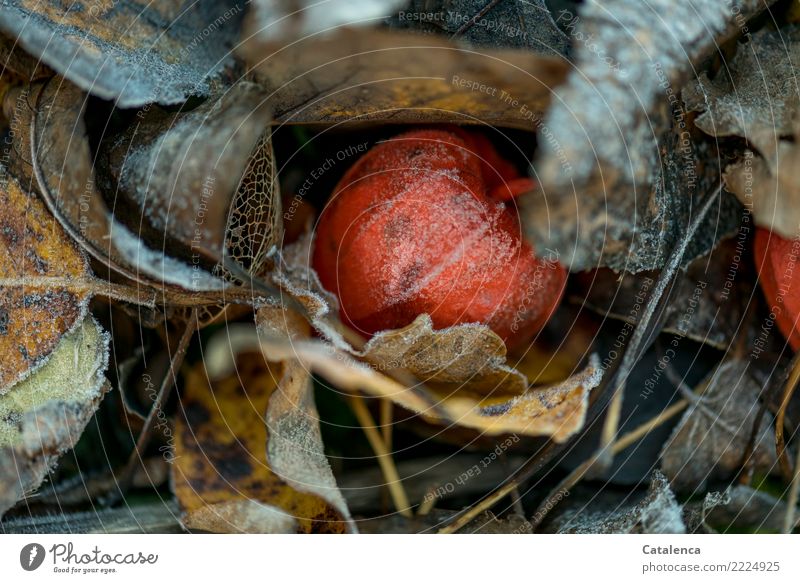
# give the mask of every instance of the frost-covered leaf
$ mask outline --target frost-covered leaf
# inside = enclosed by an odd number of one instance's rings
[[[270,94],[276,121],[280,123],[337,123],[345,121],[381,121],[394,123],[447,122],[483,122],[529,129],[539,120],[550,99],[550,88],[561,82],[566,72],[566,62],[554,57],[545,57],[526,50],[473,48],[442,35],[423,35],[395,30],[380,25],[386,18],[395,14],[404,2],[384,1],[318,3],[309,1],[299,4],[264,0],[251,3],[240,53]]]
[[[486,0],[412,0],[388,21],[394,27],[429,33],[436,33],[457,38],[474,46],[485,48],[508,48],[525,49],[542,55],[566,56],[569,52],[569,40],[566,34],[557,26],[545,0],[528,0],[524,2],[497,2],[486,11],[487,4]]]
[[[705,388],[700,396],[690,406],[666,443],[662,452],[662,469],[676,490],[693,492],[702,490],[708,480],[729,477],[744,461],[743,456],[748,447],[755,422],[758,417],[760,387],[750,375],[747,362],[732,360],[722,363],[704,382]],[[769,472],[776,466],[775,447],[775,437],[771,419],[765,415],[756,436],[752,457],[749,461],[756,470]]]
[[[688,265],[685,275],[679,279],[671,296],[664,320],[663,331],[723,349],[729,345],[731,338],[742,331],[742,323],[752,292],[752,282],[748,264],[742,262],[742,254],[746,248],[747,232],[743,231],[733,239],[721,242],[710,254],[695,259]],[[617,274],[607,268],[583,274],[578,274],[576,278],[585,289],[573,299],[602,315],[634,324],[635,318],[654,285],[658,274],[654,272],[645,272],[638,274]]]
[[[748,42],[739,44],[732,60],[718,72],[712,82],[705,73],[684,89],[682,95],[689,111],[702,111],[695,121],[696,126],[710,135],[718,137],[735,136],[745,138],[767,159],[774,160],[780,139],[794,134],[795,123],[800,110],[800,96],[796,81],[797,67],[800,63],[800,26],[790,25],[777,30],[764,29],[749,37]]]
[[[299,492],[317,495],[347,521],[346,529],[354,532],[355,526],[351,520],[346,503],[339,490],[324,450],[310,372],[298,360],[288,359],[282,365],[280,381],[268,404],[265,419],[270,435],[267,445],[267,460],[273,471]],[[262,331],[294,338],[308,337],[310,332],[309,324],[295,313],[283,308],[263,307],[258,310],[256,318]]]
[[[232,64],[231,50],[238,39],[245,8],[244,2],[204,0],[187,4],[181,0],[167,0],[156,4],[131,0],[121,2],[99,3],[87,0],[77,0],[65,8],[60,3],[6,0],[0,20],[0,28],[33,55],[86,91],[103,98],[116,100],[120,107],[137,107],[153,102],[168,104],[180,103],[191,95],[206,95],[210,88],[211,80]]]
[[[154,249],[168,248],[174,256],[183,255],[187,262],[215,265],[232,235],[236,240],[229,252],[246,267],[251,263],[263,264],[266,253],[280,238],[280,199],[275,181],[266,94],[256,84],[241,82],[224,92],[213,96],[195,109],[173,113],[154,106],[140,119],[136,118],[122,135],[109,136],[101,147],[100,160],[112,180],[101,180],[101,189],[113,194],[118,218]],[[241,216],[234,217],[231,209],[238,210]],[[183,248],[176,248],[172,242],[178,242]]]
[[[644,4],[623,0],[583,2],[570,22],[575,66],[566,82],[555,89],[556,96],[541,126],[538,159],[534,163],[542,188],[533,196],[522,198],[526,233],[537,249],[554,248],[573,271],[602,266],[633,272],[662,268],[669,252],[685,231],[696,197],[709,191],[718,184],[717,155],[711,144],[693,142],[689,137],[690,126],[677,98],[682,83],[695,73],[695,64],[716,50],[719,42],[738,32],[740,23],[772,3],[759,0],[735,0],[729,5],[710,0],[691,1],[652,0]],[[735,201],[723,199],[719,209],[708,217],[708,225],[685,254],[687,261],[706,252],[738,223]]]
[[[37,197],[24,191],[16,180],[7,176],[4,168],[0,167],[2,178],[0,185],[0,352],[2,359],[0,370],[0,394],[4,393],[15,383],[43,364],[65,334],[76,327],[84,317],[89,299],[89,294],[69,291],[62,288],[31,284],[24,281],[39,278],[53,278],[78,279],[88,275],[88,265],[85,258]]]
[[[277,334],[263,334],[258,338],[245,332],[230,341],[241,350],[260,346],[266,358],[273,361],[295,358],[310,370],[322,376],[338,388],[357,394],[364,392],[372,396],[386,398],[436,424],[452,424],[478,430],[487,435],[510,433],[534,436],[547,436],[558,442],[563,442],[582,428],[588,406],[589,392],[599,384],[602,374],[597,356],[593,355],[585,369],[560,383],[549,386],[532,388],[517,396],[495,396],[487,398],[463,388],[433,388],[423,385],[408,386],[381,372],[380,367],[365,363],[326,342],[314,340],[289,340]]]
[[[114,204],[117,214],[113,216],[98,187],[93,156],[89,144],[84,118],[88,96],[76,86],[57,76],[45,83],[32,86],[14,100],[21,130],[15,133],[15,150],[24,154],[17,167],[33,169],[33,175],[27,178],[35,185],[62,226],[87,252],[113,270],[146,286],[176,286],[194,291],[219,290],[225,286],[224,281],[198,266],[167,255],[157,247],[151,247],[137,235],[140,220],[127,216],[128,226],[122,223],[123,211]],[[30,164],[24,156],[26,149],[30,154]],[[33,132],[32,144],[25,139]]]
[[[506,348],[501,338],[485,325],[477,324],[462,324],[435,331],[429,315],[423,314],[406,327],[377,333],[367,342],[360,356],[385,370],[405,369],[421,381],[427,383],[448,383],[473,390],[507,394],[522,394],[527,388],[528,382],[525,376],[506,364]]]
[[[103,395],[109,389],[104,376],[108,361],[109,335],[103,331],[91,316],[87,316],[79,327],[63,337],[47,362],[41,368],[0,397],[0,515],[20,499],[38,488],[61,454],[73,447],[96,410]]]
[[[683,510],[689,532],[701,532],[724,533],[728,532],[771,533],[781,533],[783,530],[787,506],[786,502],[767,492],[755,489],[749,486],[737,484],[722,492],[709,492],[702,501],[688,503]]]
[[[182,521],[187,528],[217,532],[342,532],[353,529],[346,506],[337,488],[323,451],[312,395],[310,376],[292,361],[268,365],[259,353],[241,353],[235,361],[235,369],[212,381],[206,377],[205,364],[200,363],[188,372],[181,400],[183,413],[177,423],[175,456],[172,471],[174,489],[184,514]],[[224,341],[207,350],[224,354],[209,357],[210,361],[232,358]]]
[[[632,503],[627,499],[620,503],[603,503],[602,495],[593,497],[593,501],[586,504],[577,503],[554,519],[552,527],[559,533],[588,534],[627,534],[632,533],[655,534],[683,534],[686,530],[682,517],[681,509],[670,487],[669,482],[663,474],[655,472],[647,493],[639,502]]]

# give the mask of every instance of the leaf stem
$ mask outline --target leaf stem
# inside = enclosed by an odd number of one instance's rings
[[[401,515],[407,518],[413,517],[409,500],[390,452],[376,427],[375,421],[365,404],[363,398],[357,397],[350,397],[350,403],[353,411],[375,453],[396,509]]]

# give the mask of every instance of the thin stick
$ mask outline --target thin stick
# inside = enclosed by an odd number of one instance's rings
[[[494,7],[499,4],[500,0],[490,0],[478,13],[460,27],[450,38],[455,38],[462,35],[473,26]]]
[[[109,298],[151,308],[164,304],[189,307],[225,303],[253,305],[268,298],[266,296],[254,295],[253,291],[245,288],[232,286],[222,291],[182,291],[171,288],[159,288],[126,284],[119,284],[92,277],[72,278],[68,277],[24,276],[13,278],[0,278],[0,288],[13,287],[56,288],[77,293],[85,293]]]
[[[403,486],[392,457],[376,426],[371,414],[361,397],[352,397],[350,401],[352,409],[376,455],[379,464],[396,509],[403,516],[409,518],[413,517],[408,497]]]
[[[590,458],[596,461],[601,459],[606,463],[610,464],[608,445],[612,443],[617,436],[625,388],[629,375],[647,347],[663,317],[669,295],[667,289],[673,289],[686,251],[695,234],[721,192],[721,183],[701,204],[697,214],[692,220],[677,246],[672,251],[663,269],[659,275],[651,295],[643,310],[628,347],[624,353],[616,384],[602,429],[599,454]],[[656,312],[660,312],[657,318]]]
[[[418,507],[416,515],[419,517],[423,517],[428,515],[433,508],[435,507],[437,500],[435,493],[435,490],[432,486],[426,493]]]
[[[612,455],[616,455],[646,435],[651,431],[667,421],[685,409],[689,404],[688,400],[682,399],[661,412],[656,416],[620,438],[610,446]],[[593,457],[585,461],[566,477],[539,506],[534,514],[535,519],[530,520],[535,529],[543,520],[547,514],[563,497],[563,492],[572,488],[579,482],[595,462],[601,452],[597,452]]]
[[[798,501],[800,494],[800,447],[798,447],[796,457],[793,476],[787,501],[787,511],[785,517],[783,533],[787,534],[791,534],[796,526],[796,519],[795,519]]]
[[[776,451],[780,468],[786,480],[790,481],[794,479],[795,472],[793,470],[786,451],[784,428],[786,411],[793,395],[800,381],[800,352],[793,359],[791,371],[784,386],[784,390],[782,400],[776,417],[775,434]]]
[[[393,404],[391,400],[387,398],[382,398],[379,403],[379,416],[382,438],[386,447],[387,451],[392,452],[392,442],[393,438],[392,431]],[[381,488],[381,506],[385,511],[389,506],[389,491],[385,488]]]
[[[152,436],[152,428],[159,414],[165,405],[177,380],[177,374],[183,362],[188,345],[194,333],[198,328],[197,324],[198,310],[194,308],[182,334],[175,352],[172,356],[170,365],[163,379],[155,400],[145,420],[133,450],[119,480],[119,488],[118,492],[121,497],[130,487],[138,464],[142,462],[142,456]]]
[[[450,534],[454,533],[470,522],[483,512],[489,509],[496,503],[507,495],[519,485],[516,480],[511,480],[489,497],[485,498],[462,515],[455,521],[439,530],[438,534]]]
[[[618,453],[682,411],[689,403],[685,400],[681,400],[667,408],[659,414],[623,436],[611,445],[612,453]],[[490,508],[495,502],[512,493],[521,483],[516,479],[508,482],[500,488],[494,494],[477,505],[469,509],[450,525],[441,529],[439,533],[450,533],[455,532],[470,522],[482,512]],[[595,461],[594,456],[599,457],[599,449],[593,457],[585,461],[566,477],[552,492],[562,492],[570,489],[578,483]],[[530,521],[534,529],[545,516],[548,502],[553,506],[557,496],[551,494],[542,502],[534,515],[538,519]]]
[[[380,402],[380,421],[382,437],[387,449],[391,452],[392,450],[393,434],[393,402],[387,398],[383,398]]]

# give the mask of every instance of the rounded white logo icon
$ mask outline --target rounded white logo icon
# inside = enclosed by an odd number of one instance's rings
[[[45,558],[45,550],[43,546],[37,543],[29,543],[23,547],[20,553],[20,563],[23,569],[27,571],[33,571],[40,567]]]

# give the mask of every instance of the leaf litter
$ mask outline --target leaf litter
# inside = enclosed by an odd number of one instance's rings
[[[626,377],[641,380],[656,335],[703,343],[709,370],[734,341],[752,340],[761,315],[749,267],[745,218],[751,209],[757,224],[794,237],[795,93],[790,82],[796,24],[774,27],[758,15],[772,3],[737,0],[729,7],[701,1],[690,8],[657,2],[646,10],[627,0],[574,5],[554,13],[552,2],[352,2],[345,11],[321,10],[314,3],[252,2],[245,14],[227,4],[200,3],[170,26],[174,5],[81,7],[97,22],[49,7],[13,2],[0,30],[15,37],[27,13],[30,23],[15,48],[0,42],[13,74],[0,82],[12,146],[3,162],[5,212],[0,218],[19,227],[19,208],[30,209],[24,227],[37,243],[19,253],[20,230],[6,229],[0,348],[14,357],[12,371],[0,377],[0,464],[12,479],[0,487],[0,512],[31,496],[62,453],[73,446],[110,385],[105,379],[109,337],[88,313],[102,281],[88,269],[107,268],[109,302],[94,300],[91,312],[108,307],[122,348],[148,327],[186,325],[175,373],[191,343],[174,405],[161,394],[147,418],[165,406],[177,425],[171,485],[185,529],[215,532],[355,532],[355,524],[338,484],[354,462],[327,459],[345,440],[329,439],[330,387],[340,390],[372,448],[399,515],[368,528],[418,532],[445,520],[443,531],[661,532],[710,531],[737,525],[791,531],[795,509],[762,491],[777,458],[772,444],[796,423],[792,407],[776,402],[787,360],[772,344],[749,365],[725,359],[706,380],[691,388],[668,367],[676,398],[654,400],[643,423],[632,429],[618,421]],[[520,221],[538,249],[554,249],[570,268],[574,305],[561,307],[530,350],[508,353],[501,338],[480,323],[436,329],[424,313],[407,326],[363,338],[342,324],[336,297],[324,289],[309,262],[313,233],[281,248],[281,185],[301,165],[286,159],[288,146],[314,150],[301,136],[334,125],[379,139],[386,123],[488,123],[505,137],[525,134],[537,151],[523,151],[517,162],[535,174],[538,186],[521,198]],[[393,431],[437,441],[437,447],[488,449],[515,435],[514,470],[483,499],[477,485],[452,496],[407,500],[407,451],[393,448]],[[638,452],[639,441],[648,438],[650,468],[626,486],[650,475],[650,490],[582,499],[583,479],[603,479],[614,455],[592,454],[561,483],[577,494],[553,513],[527,515],[517,492],[544,468],[570,469],[558,456],[593,425],[612,452]],[[192,220],[200,209],[203,178],[212,173],[218,192],[198,242]],[[659,279],[641,320],[631,315],[644,277]],[[630,355],[612,342],[617,328],[632,333]],[[404,10],[443,14],[439,21],[405,20]],[[195,341],[190,323],[221,327]],[[515,511],[496,516],[491,510],[509,495]],[[193,37],[211,22],[216,30],[198,45]],[[158,37],[144,61],[134,59],[146,41]],[[739,200],[715,189],[722,178]],[[706,499],[682,505],[685,495],[703,493]],[[667,8],[679,11],[668,23],[657,15]],[[132,11],[141,9],[154,18],[138,23]],[[44,428],[51,432],[41,444],[30,437]],[[358,508],[377,515],[380,500]],[[356,34],[347,25],[356,13],[361,20]],[[598,267],[611,268],[584,276],[575,272]],[[651,466],[661,444],[660,471]],[[140,306],[162,316],[144,319]],[[64,385],[65,370],[79,386]],[[130,319],[120,329],[116,312]],[[602,317],[586,313],[586,300]],[[686,320],[687,303],[698,307]]]

